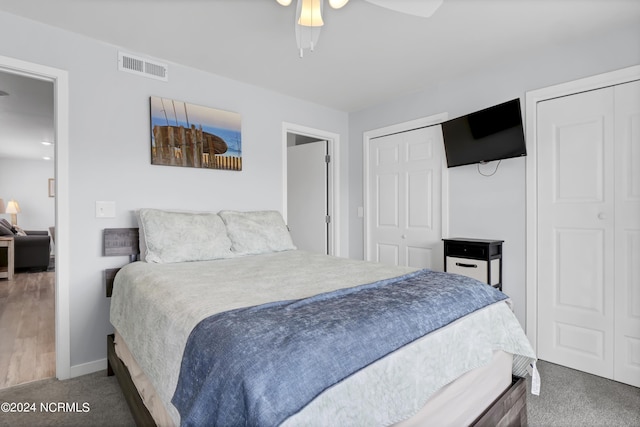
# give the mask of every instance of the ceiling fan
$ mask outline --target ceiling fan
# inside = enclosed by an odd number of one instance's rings
[[[296,39],[300,53],[302,58],[304,49],[309,49],[313,51],[319,37],[320,30],[324,24],[322,17],[322,13],[324,4],[324,0],[297,0],[297,6],[295,26],[296,34]],[[442,4],[444,0],[364,0],[372,4],[402,13],[413,15],[426,18],[431,17]],[[349,0],[327,0],[331,8],[338,9],[347,4]],[[287,6],[291,4],[293,0],[276,0],[280,5]]]

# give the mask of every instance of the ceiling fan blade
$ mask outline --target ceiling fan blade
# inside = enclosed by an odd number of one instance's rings
[[[403,13],[427,18],[432,16],[442,4],[444,0],[364,0],[375,5]]]

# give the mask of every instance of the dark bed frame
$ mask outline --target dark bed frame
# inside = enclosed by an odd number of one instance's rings
[[[526,391],[526,379],[513,376],[511,385],[476,419],[472,425],[480,427],[527,426]],[[130,409],[137,426],[144,427],[157,425],[144,404],[134,384],[128,369],[115,352],[114,334],[107,336],[107,359],[108,363],[107,376],[115,375]],[[139,237],[137,228],[104,229],[104,236],[103,255],[108,256],[129,256],[131,261],[135,261],[139,254]],[[105,280],[106,296],[110,298],[113,285],[113,281],[119,268],[105,270],[104,276]]]

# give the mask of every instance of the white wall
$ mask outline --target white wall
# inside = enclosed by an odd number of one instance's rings
[[[6,206],[11,199],[15,199],[20,205],[21,211],[17,216],[18,226],[26,230],[40,230],[47,231],[49,227],[55,224],[55,199],[48,196],[48,179],[54,177],[54,165],[53,161],[37,160],[20,160],[0,158],[0,196],[4,201]],[[10,221],[11,214],[0,213],[0,218],[5,218]]]
[[[170,64],[168,83],[117,71],[117,47],[5,13],[0,11],[0,40],[11,40],[11,43],[0,43],[0,55],[66,70],[69,74],[69,148],[70,276],[71,367],[105,360],[106,354],[106,334],[113,332],[108,320],[109,301],[105,296],[102,270],[127,263],[127,258],[107,258],[101,256],[102,232],[103,228],[135,226],[133,210],[144,207],[216,211],[222,209],[283,209],[282,157],[282,123],[287,122],[324,130],[347,137],[347,114],[176,64]],[[149,98],[151,94],[240,113],[242,118],[243,171],[237,172],[150,165]],[[116,201],[116,219],[95,219],[95,201]],[[345,188],[341,195],[345,225],[348,195]],[[348,253],[348,240],[344,239],[342,253]],[[343,176],[347,175],[345,162]]]
[[[619,29],[607,34],[584,35],[582,39],[572,44],[558,45],[543,51],[528,51],[517,57],[506,58],[500,63],[474,69],[445,81],[433,82],[425,91],[349,115],[349,184],[350,258],[363,258],[363,220],[357,217],[357,208],[363,206],[362,191],[362,134],[366,131],[446,112],[453,118],[520,96],[524,108],[524,96],[527,91],[630,66],[640,64],[640,22],[634,26]],[[520,322],[524,325],[525,315],[525,159],[508,159],[502,162],[495,176],[488,178],[478,175],[475,166],[466,166],[449,169],[449,237],[468,237],[504,239],[504,267],[503,271],[504,291],[513,299],[515,312]]]

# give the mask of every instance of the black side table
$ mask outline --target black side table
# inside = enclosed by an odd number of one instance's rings
[[[444,245],[444,257],[445,271],[451,273],[460,274],[471,277],[502,290],[502,246],[503,240],[491,240],[460,238],[454,238],[452,239],[443,239]]]

